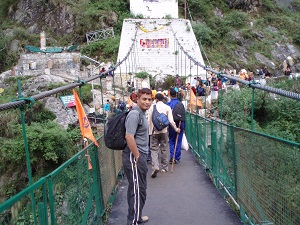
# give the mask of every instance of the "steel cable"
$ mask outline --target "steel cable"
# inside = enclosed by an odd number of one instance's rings
[[[197,65],[208,71],[218,74],[220,76],[225,77],[229,79],[234,80],[245,85],[249,87],[255,88],[266,91],[272,93],[287,97],[292,99],[299,100],[300,100],[300,94],[280,89],[262,85],[250,81],[246,81],[229,75],[220,73],[220,72],[207,67],[198,62],[198,61],[191,56],[190,56],[186,50],[184,50],[182,46],[178,40],[174,31],[171,26],[171,31],[173,32],[174,38],[178,43],[178,44],[182,49],[182,50],[190,60],[194,62]]]
[[[125,57],[114,67],[98,75],[90,77],[84,80],[79,80],[78,78],[78,81],[58,88],[56,88],[52,90],[43,92],[39,94],[32,96],[26,100],[26,98],[23,98],[19,100],[18,99],[12,102],[7,103],[3,104],[0,104],[0,111],[4,111],[9,109],[18,108],[23,106],[27,104],[30,99],[33,99],[34,101],[39,100],[64,91],[85,85],[85,83],[95,80],[100,78],[101,79],[106,77],[106,75],[113,71],[125,61],[131,52],[135,43],[137,34],[137,27],[136,30],[133,42]],[[100,64],[99,62],[88,57],[83,55],[81,58],[89,61],[99,65]]]

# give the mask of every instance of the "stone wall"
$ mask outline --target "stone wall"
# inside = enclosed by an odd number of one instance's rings
[[[32,76],[47,75],[52,75],[61,77],[66,79],[77,80],[80,75],[80,77],[85,76],[80,71],[81,62],[80,61],[80,53],[76,53],[74,52],[70,53],[66,52],[67,53],[26,53],[21,55],[17,65],[12,72],[12,75]]]

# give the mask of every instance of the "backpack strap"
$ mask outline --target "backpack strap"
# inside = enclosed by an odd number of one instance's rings
[[[158,112],[156,108],[156,104],[154,104],[153,107],[153,109],[151,121],[152,121],[153,116],[154,111],[157,111]],[[153,124],[152,134],[154,134],[155,128],[154,124],[153,123],[153,122],[151,123]]]

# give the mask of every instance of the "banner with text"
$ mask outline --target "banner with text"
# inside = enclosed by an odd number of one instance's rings
[[[169,38],[163,38],[159,39],[140,39],[140,47],[143,48],[169,48]]]

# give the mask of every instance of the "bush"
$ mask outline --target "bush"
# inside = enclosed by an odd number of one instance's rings
[[[135,76],[136,78],[145,79],[149,77],[149,74],[146,72],[139,72],[135,74]]]
[[[247,19],[247,15],[245,13],[238,11],[232,11],[232,12],[228,14],[225,18],[225,24],[233,28],[239,28],[243,27],[246,23]]]
[[[25,112],[26,123],[29,125],[34,122],[40,123],[44,123],[48,121],[53,121],[56,117],[56,115],[52,112],[45,108],[45,104],[43,102],[39,101],[40,102],[37,102],[30,108]],[[19,121],[20,123],[22,122],[20,121]]]
[[[96,41],[91,43],[87,45],[82,45],[80,49],[81,54],[86,55],[93,58],[100,56],[99,61],[116,61],[119,47],[120,38],[118,35],[118,37],[102,40]]]
[[[300,116],[298,112],[300,111],[300,101],[295,100],[280,96],[275,99],[273,95],[267,92],[261,91],[256,91],[254,99],[254,120],[255,130],[292,141],[300,142],[300,131],[299,124]],[[223,118],[230,124],[247,129],[251,129],[252,89],[244,88],[239,91],[233,91],[223,96]],[[278,82],[270,85],[285,90],[293,91],[296,90],[300,91],[300,80],[293,81],[285,80],[284,81]]]
[[[192,26],[194,31],[194,33],[198,42],[202,42],[200,43],[204,46],[212,46],[214,43],[214,39],[213,41],[212,35],[213,33],[211,29],[205,25],[201,23],[197,23]]]
[[[51,121],[48,121],[42,124],[33,122],[30,126],[26,127],[28,143],[30,152],[32,167],[35,168],[46,168],[52,165],[58,165],[66,160],[74,154],[74,143],[71,138],[69,133],[68,133],[56,123]],[[22,129],[21,125],[15,125],[13,129],[14,129],[15,136],[13,139],[9,139],[3,138],[3,143],[0,147],[0,151],[2,156],[2,159],[6,161],[14,162],[14,164],[22,164],[25,160],[24,142],[22,133]],[[80,140],[80,132],[78,136],[79,137],[77,141]]]

